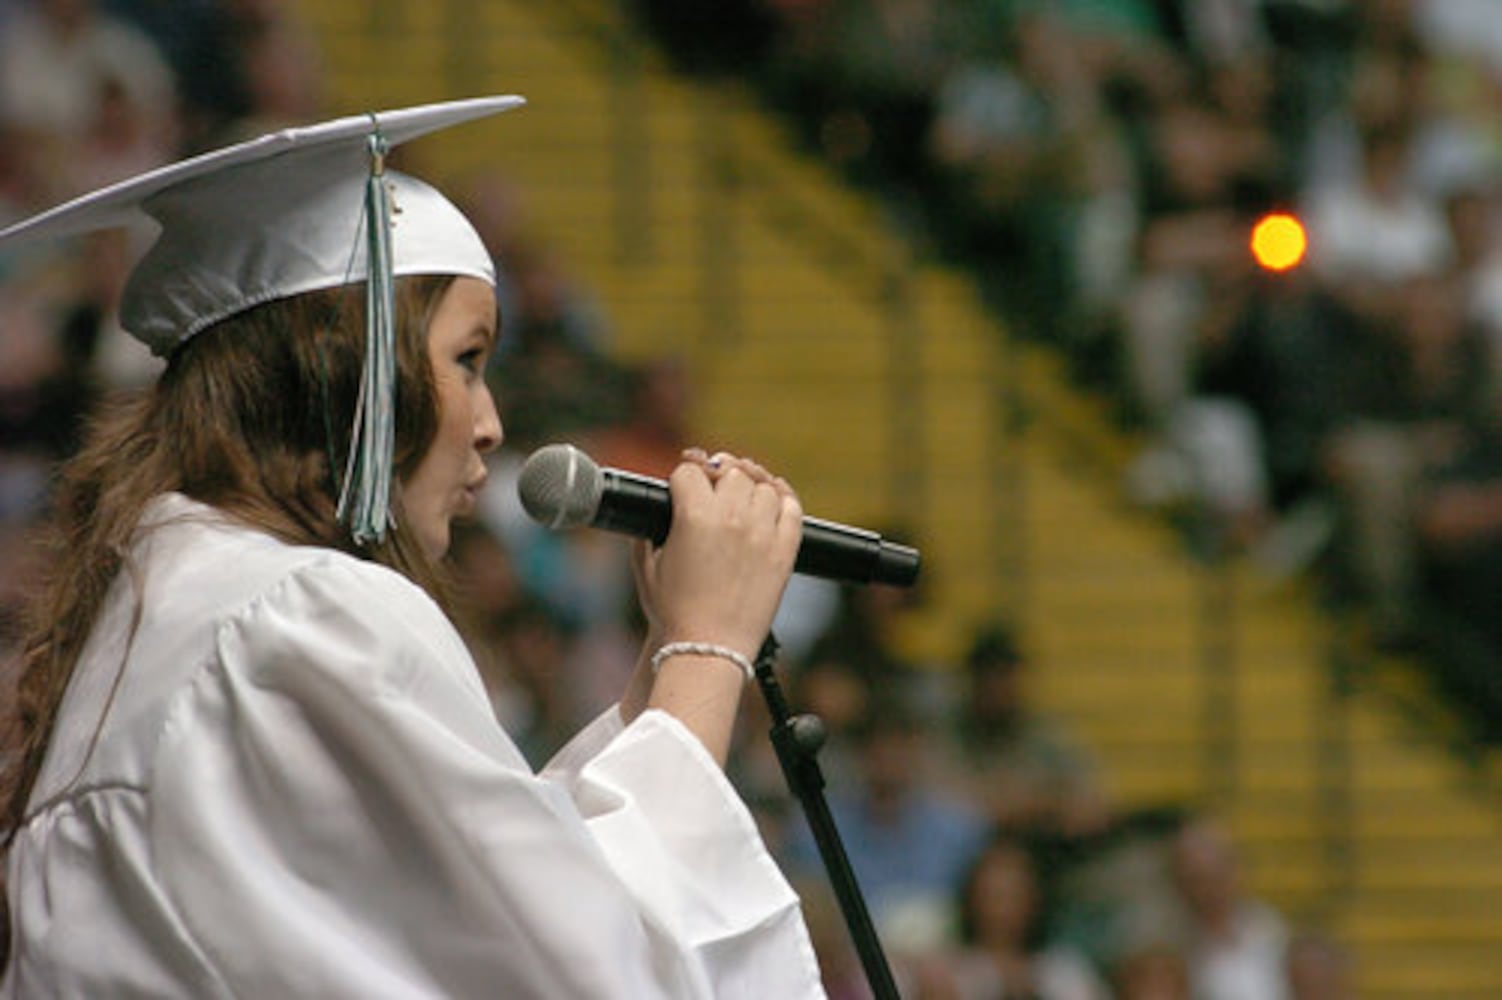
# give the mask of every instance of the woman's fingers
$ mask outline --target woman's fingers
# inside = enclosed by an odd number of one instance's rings
[[[716,481],[731,470],[738,470],[750,477],[753,482],[781,483],[783,488],[787,488],[786,482],[775,476],[759,463],[753,459],[722,451],[711,454],[698,447],[685,449],[681,454],[683,460],[701,467],[712,481]]]
[[[724,482],[724,495],[727,499],[743,501],[760,512],[763,516],[770,515],[775,518],[782,516],[781,503],[788,497],[797,498],[790,484],[780,476],[776,476],[755,460],[720,451],[711,455],[699,448],[691,448],[684,451],[685,460],[701,467],[709,481],[719,492]],[[743,489],[741,482],[742,476],[754,486],[749,492]],[[801,507],[793,520],[801,526]]]
[[[647,602],[657,610],[666,635],[703,641],[733,640],[733,648],[751,651],[761,640],[775,610],[795,556],[801,528],[801,513],[790,487],[757,462],[725,452],[706,454],[702,449],[690,449],[672,475],[674,522],[672,531],[645,576],[652,593]]]

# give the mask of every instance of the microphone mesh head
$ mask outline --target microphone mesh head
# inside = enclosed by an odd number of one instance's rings
[[[582,451],[568,444],[553,444],[538,449],[525,462],[518,481],[518,491],[521,503],[529,516],[551,529],[586,526],[592,522],[598,510],[602,492],[602,476],[596,463]]]

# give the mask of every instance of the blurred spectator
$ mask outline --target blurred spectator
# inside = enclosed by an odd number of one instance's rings
[[[27,209],[78,194],[92,178],[93,165],[80,150],[92,130],[94,143],[105,143],[116,163],[104,171],[132,169],[137,162],[153,162],[174,143],[174,80],[162,56],[150,39],[129,25],[97,11],[90,0],[30,0],[10,18],[0,39],[0,120],[19,144],[23,172],[37,184],[38,202]],[[129,152],[121,148],[122,138],[129,144]]]
[[[1352,960],[1347,950],[1336,941],[1322,933],[1306,931],[1298,934],[1289,942],[1287,954],[1287,971],[1289,990],[1289,1000],[1353,1000],[1356,995],[1352,979]]]
[[[888,695],[872,699],[856,735],[859,776],[853,787],[831,786],[828,797],[830,809],[879,934],[898,951],[922,951],[936,946],[946,935],[950,902],[956,897],[964,874],[985,840],[987,823],[969,803],[938,791],[932,779],[923,723],[905,699]],[[793,869],[811,876],[821,870],[813,839],[800,827],[790,842],[787,859]]]
[[[472,173],[458,187],[462,192],[459,204],[476,229],[495,263],[497,274],[497,297],[503,332],[497,344],[497,352],[509,352],[512,348],[511,328],[523,309],[514,275],[524,270],[539,240],[528,213],[528,200],[524,191],[512,180],[487,168]],[[588,328],[598,327],[598,320],[581,320]]]
[[[154,371],[159,364],[143,346],[121,347],[128,338],[108,335],[115,330],[117,305],[134,250],[124,230],[87,236],[69,255],[17,255],[14,272],[0,290],[0,448],[14,455],[52,463],[69,456],[77,445],[84,422],[107,391],[139,384],[137,372]]]
[[[646,627],[629,580],[626,540],[601,532],[550,532],[526,517],[516,496],[514,462],[497,462],[483,498],[479,521],[456,528],[450,558],[474,653],[497,716],[534,763],[544,764],[564,736],[604,711],[617,698],[634,667]]]
[[[1497,597],[1502,594],[1502,394],[1495,394],[1488,411],[1465,429],[1465,436],[1451,458],[1434,469],[1418,500],[1418,535],[1425,582],[1423,633],[1437,656],[1440,682],[1477,726],[1478,734],[1493,742],[1502,742],[1502,617],[1498,616]]]
[[[1171,840],[1184,821],[1182,810],[1175,808],[1147,808],[1117,814],[1110,825],[1092,837],[1053,843],[1042,859],[1051,882],[1057,887],[1055,913],[1052,921],[1055,937],[1088,956],[1113,984],[1135,983],[1137,988],[1164,988],[1180,977],[1187,978],[1177,889],[1172,882]]]
[[[763,88],[770,101],[790,117],[802,130],[817,134],[817,120],[827,102],[828,87],[819,71],[820,61],[827,49],[835,0],[765,0],[762,7],[770,19],[770,36],[760,64],[750,68],[750,74]]]
[[[794,574],[784,593],[783,601],[773,622],[773,632],[780,644],[784,660],[790,664],[804,663],[812,646],[829,626],[839,607],[841,588],[836,582],[802,574]]]
[[[153,381],[164,362],[131,337],[123,335],[119,327],[118,310],[129,270],[143,245],[138,232],[116,231],[93,234],[81,243],[79,263],[80,285],[64,328],[64,338],[76,338],[79,346],[92,352],[92,373],[102,391],[145,389]]]
[[[1202,816],[1191,818],[1177,834],[1173,844],[1173,867],[1187,919],[1187,953],[1194,996],[1203,1000],[1281,1000],[1289,996],[1286,978],[1288,932],[1281,916],[1269,906],[1245,894],[1238,855],[1228,833],[1216,820]]]
[[[958,5],[916,0],[834,0],[832,7],[833,26],[825,69],[834,82],[834,115],[848,115],[861,121],[868,148],[835,146],[837,153],[845,153],[859,175],[891,184],[923,187],[929,167],[921,152],[932,112],[932,102],[953,38],[948,17]]]
[[[67,165],[67,187],[74,192],[93,190],[162,165],[171,158],[176,148],[176,138],[160,115],[141,105],[124,83],[114,76],[104,75],[99,79],[99,91],[93,114],[87,127],[78,138],[74,153]]]
[[[320,114],[323,104],[320,55],[311,35],[295,16],[291,5],[283,0],[232,0],[231,4],[248,101],[247,111],[235,128],[241,135],[252,136],[290,125],[304,123]]]
[[[1329,475],[1343,507],[1349,580],[1370,612],[1378,641],[1401,642],[1410,640],[1416,584],[1414,522],[1419,485],[1428,470],[1454,452],[1460,440],[1461,427],[1481,410],[1489,386],[1484,346],[1475,327],[1467,322],[1464,295],[1458,280],[1450,277],[1419,277],[1405,283],[1388,322],[1368,328],[1362,349],[1345,358],[1344,373],[1348,395],[1327,447]]]
[[[533,766],[542,766],[574,730],[579,714],[570,702],[571,691],[565,669],[571,638],[560,621],[522,591],[503,548],[482,526],[470,525],[456,531],[451,549],[454,575],[466,618],[467,639],[496,716]]]
[[[1082,955],[1048,941],[1044,892],[1035,863],[1023,842],[1005,834],[994,838],[981,852],[961,887],[959,898],[959,939],[962,947],[944,959],[941,973],[949,980],[942,995],[961,1000],[1103,1000],[1108,992]]]
[[[1474,164],[1464,176],[1457,177],[1448,191],[1444,206],[1455,257],[1455,269],[1461,283],[1459,291],[1467,310],[1467,318],[1476,325],[1483,340],[1492,392],[1502,392],[1502,164],[1488,159]]]
[[[1311,236],[1311,264],[1340,300],[1364,319],[1376,319],[1396,302],[1395,284],[1438,272],[1450,263],[1452,249],[1440,204],[1410,182],[1410,133],[1404,125],[1379,125],[1362,134],[1360,169],[1353,181],[1313,193],[1307,211]]]
[[[798,119],[825,156],[860,181],[875,184],[910,222],[930,189],[930,166],[924,150],[938,84],[953,51],[965,42],[968,4],[922,0],[773,0],[778,48],[764,76],[773,100]]]
[[[1077,40],[1081,57],[1107,88],[1119,88],[1150,99],[1174,86],[1179,69],[1167,50],[1164,13],[1173,3],[1156,0],[1028,0],[1020,3],[989,4],[991,8],[1004,10],[1008,16],[1026,14],[1045,9]],[[989,5],[983,2],[975,6],[984,11]]]
[[[570,629],[583,634],[598,624],[617,620],[633,591],[627,538],[611,533],[585,530],[560,532],[549,530],[524,513],[517,491],[517,482],[527,453],[509,448],[509,444],[488,457],[490,475],[481,499],[480,517],[502,539],[523,589]]]
[[[1430,174],[1442,184],[1451,166],[1464,170],[1469,159],[1478,155],[1489,157],[1493,172],[1497,168],[1496,155],[1502,145],[1502,129],[1497,120],[1498,94],[1495,84],[1502,69],[1502,38],[1494,6],[1486,0],[1427,0],[1412,5],[1411,16],[1415,35],[1432,58],[1432,82],[1425,109],[1442,141],[1436,144],[1444,155],[1434,157]]]
[[[0,118],[0,225],[21,219],[32,205],[41,203],[43,199],[41,192],[42,185],[33,174],[31,162],[23,153],[24,142],[19,133]],[[4,255],[0,255],[0,276],[4,275]]]
[[[1157,112],[1149,128],[1147,151],[1142,170],[1144,185],[1138,275],[1124,303],[1125,364],[1130,398],[1149,428],[1162,429],[1174,418],[1177,407],[1194,394],[1194,373],[1207,316],[1220,291],[1246,269],[1245,237],[1251,222],[1281,186],[1267,119],[1230,125],[1219,108],[1205,96],[1177,96]]]
[[[602,613],[574,634],[567,653],[563,680],[570,710],[582,726],[616,703],[635,670],[648,628],[633,586],[622,586],[617,593],[618,603],[609,613]],[[741,733],[741,737],[758,737],[765,743],[766,726],[762,725],[751,734]],[[624,557],[628,549],[624,539],[613,539]],[[756,699],[748,697],[743,700],[743,712]],[[733,743],[738,736],[732,732]]]
[[[497,538],[483,523],[462,523],[455,524],[450,550],[456,605],[462,614],[466,635],[495,714],[510,731],[512,721],[529,715],[527,708],[514,704],[520,697],[515,690],[516,685],[500,655],[497,633],[499,623],[527,600],[507,553]]]
[[[1110,979],[1116,1000],[1192,1000],[1187,967],[1182,953],[1170,943],[1156,942],[1136,947],[1123,953],[1113,967]]]
[[[1174,0],[1155,5],[1167,22],[1165,31],[1178,47],[1199,64],[1215,66],[1237,65],[1249,57],[1259,60],[1269,51],[1270,41],[1267,22],[1269,4],[1262,0]]]
[[[948,772],[961,778],[968,797],[984,809],[992,822],[1001,827],[1054,837],[1074,838],[1100,832],[1111,815],[1092,760],[1065,732],[1059,723],[1034,709],[1028,687],[1031,665],[1007,628],[997,624],[979,629],[966,656],[964,686],[959,694],[955,728],[955,755]]]
[[[553,250],[535,243],[513,248],[509,259],[508,288],[514,296],[512,313],[502,317],[503,333],[488,377],[495,393],[509,448],[528,451],[554,440],[580,436],[620,418],[624,410],[622,368],[604,353],[602,326]]]
[[[1300,185],[1306,197],[1315,198],[1330,190],[1361,185],[1363,149],[1370,135],[1387,132],[1407,135],[1410,146],[1422,146],[1425,120],[1421,107],[1428,81],[1429,56],[1400,22],[1396,31],[1381,26],[1377,3],[1360,8],[1333,99],[1325,103],[1313,123],[1301,161]],[[1404,180],[1414,182],[1418,171],[1407,169]]]
[[[322,113],[321,57],[314,38],[298,17],[296,4],[280,0],[105,0],[106,6],[154,38],[178,78],[184,148],[191,152],[258,135],[276,128],[305,123]]]
[[[48,471],[45,464],[64,455],[74,439],[77,422],[89,400],[82,387],[86,384],[68,356],[60,337],[52,335],[50,308],[57,300],[35,289],[27,293],[13,284],[0,290],[0,483],[4,483],[5,512],[25,512],[30,505],[15,498],[41,496]]]
[[[152,39],[172,71],[177,84],[177,112],[182,151],[191,153],[213,147],[230,123],[248,115],[250,108],[239,50],[244,36],[237,13],[239,5],[235,0],[100,0],[102,10],[132,25]]]
[[[30,0],[7,21],[5,35],[0,40],[0,116],[13,126],[45,135],[79,136],[97,116],[100,88],[108,81],[116,81],[138,106],[161,115],[173,107],[174,80],[161,54],[151,40],[128,24],[99,12],[90,0]]]
[[[541,767],[572,732],[607,708],[618,696],[635,664],[645,627],[630,591],[621,595],[631,600],[631,611],[618,607],[594,620],[562,615],[529,588],[497,534],[482,522],[457,525],[450,551],[456,597],[466,625],[466,635],[496,716],[533,763]]]
[[[1236,319],[1252,269],[1245,242],[1255,219],[1274,204],[1286,184],[1286,165],[1272,132],[1273,110],[1265,65],[1250,52],[1237,61],[1201,67],[1187,87],[1163,98],[1143,124],[1141,224],[1135,273],[1121,301],[1123,391],[1129,410],[1150,434],[1149,445],[1129,472],[1129,486],[1136,500],[1153,504],[1189,502],[1210,519],[1212,530],[1240,543],[1257,536],[1268,519],[1270,502],[1260,429],[1244,401],[1219,393],[1210,376]]]
[[[849,667],[854,674],[876,689],[894,690],[915,684],[917,668],[901,650],[900,633],[903,614],[916,607],[922,596],[918,589],[874,584],[870,585],[845,585],[840,588],[837,608],[822,633],[813,642],[801,665],[804,670],[826,661],[836,661]],[[903,536],[901,532],[883,533],[883,537],[899,541]]]
[[[870,710],[874,694],[870,681],[853,665],[838,658],[815,658],[809,660],[791,675],[790,703],[795,713],[815,715],[823,722],[827,737],[820,756],[821,768],[830,787],[835,788],[859,782],[859,770],[854,757],[857,729]]]
[[[1092,188],[1104,187],[1102,167],[1110,163],[1111,137],[1100,107],[1099,83],[1058,13],[1042,8],[1015,12],[1006,24],[979,23],[972,40],[940,80],[928,148],[943,182],[934,189],[934,209],[946,240],[977,263],[982,277],[1031,333],[1049,337],[1068,317],[1057,315],[1058,305],[1082,281],[1071,258],[1076,218]],[[1002,44],[985,44],[998,36]]]
[[[1262,568],[1284,576],[1304,569],[1324,551],[1332,533],[1334,516],[1322,465],[1328,435],[1341,414],[1341,374],[1360,343],[1359,323],[1303,267],[1290,272],[1249,274],[1234,295],[1234,314],[1224,332],[1209,343],[1201,362],[1200,384],[1210,398],[1235,400],[1253,418],[1261,452],[1253,458],[1260,469],[1269,520],[1281,518],[1257,544]]]
[[[681,460],[683,450],[691,444],[692,384],[686,364],[681,358],[667,356],[650,360],[624,372],[626,402],[622,418],[603,427],[590,436],[588,450],[599,464],[666,479]]]
[[[1411,13],[1416,31],[1434,48],[1458,55],[1465,55],[1476,60],[1481,66],[1494,72],[1502,70],[1502,23],[1497,20],[1495,6],[1488,0],[1423,0],[1413,4]]]
[[[914,719],[931,717],[937,710],[936,672],[924,672],[905,655],[900,639],[903,616],[922,599],[914,590],[878,584],[812,588],[795,576],[789,590],[792,600],[801,600],[806,593],[825,606],[812,609],[823,619],[822,627],[805,639],[804,652],[790,663],[795,711],[814,713],[822,718],[830,735],[823,756],[825,770],[836,780],[851,776],[851,757],[857,729],[880,699],[900,699]],[[787,609],[787,597],[780,616],[796,619],[809,609]],[[835,598],[832,609],[826,601],[831,592]],[[797,630],[802,631],[808,622],[798,621]]]

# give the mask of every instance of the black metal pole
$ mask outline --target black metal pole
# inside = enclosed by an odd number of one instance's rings
[[[770,633],[762,646],[755,663],[756,678],[770,712],[772,723],[770,736],[788,786],[802,806],[859,957],[876,1000],[900,1000],[895,982],[823,793],[825,782],[816,757],[826,738],[826,730],[821,718],[808,714],[792,717],[773,668],[780,645]]]

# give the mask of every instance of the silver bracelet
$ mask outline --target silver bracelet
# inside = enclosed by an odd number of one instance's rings
[[[680,641],[666,644],[654,652],[650,661],[654,676],[658,672],[663,661],[676,655],[695,655],[721,658],[731,662],[741,669],[748,682],[754,677],[754,667],[749,659],[737,651],[724,646],[711,643]]]

